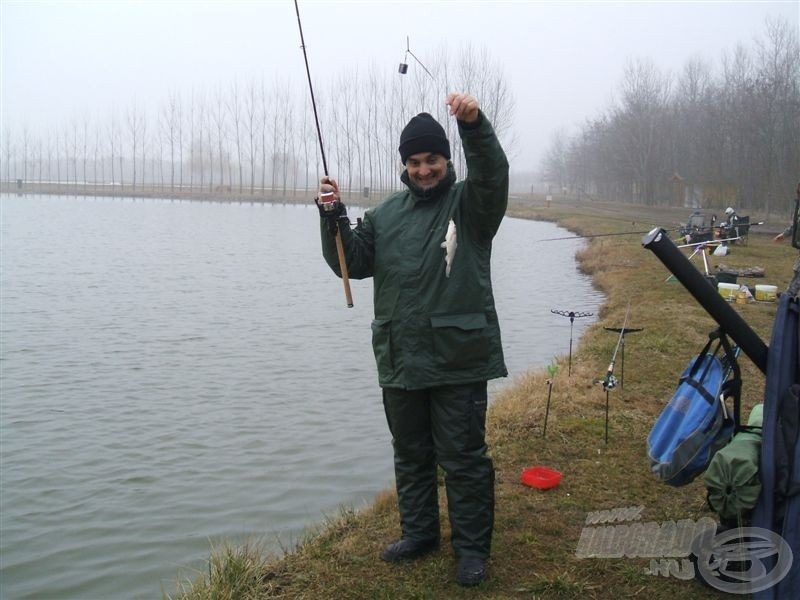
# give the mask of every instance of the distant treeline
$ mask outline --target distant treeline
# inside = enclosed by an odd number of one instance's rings
[[[193,89],[187,93],[171,92],[154,115],[133,102],[126,109],[105,118],[76,117],[55,131],[34,132],[27,126],[5,129],[2,142],[2,179],[39,184],[69,184],[92,189],[102,186],[112,194],[147,189],[175,193],[188,189],[237,194],[276,194],[286,197],[316,189],[323,167],[305,72],[293,80],[236,82],[204,90]],[[406,76],[373,66],[364,72],[354,69],[326,82],[314,81],[314,89],[329,173],[337,177],[343,190],[361,192],[364,188],[397,189],[401,170],[397,142],[402,127],[419,111],[433,112],[448,131],[457,168],[463,168],[463,158],[452,118],[448,120],[443,100],[449,90],[469,90],[482,100],[482,107],[509,148],[514,105],[501,66],[492,61],[487,50],[466,46],[453,57],[442,47],[427,66],[431,74],[412,64]]]
[[[765,31],[750,49],[740,45],[731,53],[723,55],[717,69],[701,58],[690,59],[676,77],[660,71],[651,60],[631,60],[626,67],[617,98],[604,112],[588,120],[573,136],[563,132],[554,135],[543,163],[545,177],[567,193],[589,198],[610,198],[647,205],[693,202],[705,208],[735,201],[741,209],[785,212],[800,178],[800,49],[797,30],[784,20],[766,20]]]
[[[712,207],[735,202],[739,208],[783,212],[800,176],[800,49],[797,32],[785,20],[766,21],[764,34],[750,48],[740,45],[715,67],[702,58],[691,59],[678,75],[662,72],[651,59],[630,59],[625,69],[616,100],[599,114],[586,120],[577,133],[555,133],[540,169],[539,185],[573,198],[619,200],[647,205],[692,203]],[[3,128],[0,179],[42,184],[60,184],[107,189],[109,193],[205,191],[215,194],[295,196],[314,190],[323,168],[305,73],[292,81],[256,80],[169,93],[161,105],[149,111],[134,101],[125,109],[102,116],[78,115],[54,130],[36,132],[27,125]],[[397,148],[398,133],[412,115],[431,110],[448,131],[458,174],[464,172],[463,156],[452,120],[447,118],[442,100],[449,90],[465,90],[477,95],[510,155],[517,149],[513,121],[515,105],[502,68],[485,49],[466,45],[452,55],[444,45],[426,62],[431,75],[413,62],[405,75],[374,66],[361,71],[355,68],[324,82],[315,77],[314,88],[329,173],[337,177],[343,190],[359,194],[367,187],[374,193],[398,189],[401,168]]]

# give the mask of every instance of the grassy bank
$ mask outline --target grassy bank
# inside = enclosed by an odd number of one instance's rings
[[[345,510],[282,557],[262,557],[257,546],[214,549],[206,576],[182,583],[169,597],[190,600],[218,598],[337,598],[639,598],[658,599],[718,597],[698,582],[644,574],[649,559],[579,559],[574,554],[588,512],[643,505],[642,521],[664,521],[714,516],[705,507],[705,489],[701,480],[677,489],[662,484],[649,473],[644,441],[655,418],[671,395],[686,363],[702,346],[714,322],[678,283],[664,281],[669,274],[654,255],[640,246],[641,234],[592,238],[578,256],[580,266],[607,298],[596,324],[589,329],[574,351],[571,376],[567,376],[567,356],[558,357],[558,373],[554,376],[547,434],[542,435],[549,376],[542,367],[510,383],[491,405],[488,420],[488,438],[496,469],[496,521],[489,581],[475,589],[465,590],[453,583],[455,560],[449,547],[446,517],[442,550],[422,560],[398,567],[381,562],[377,556],[384,545],[400,535],[394,492],[382,493],[369,508],[359,511]],[[514,216],[551,220],[583,234],[649,230],[656,223],[670,228],[686,217],[686,209],[652,209],[598,204],[546,206],[511,208]],[[785,289],[796,252],[786,244],[776,246],[769,235],[753,233],[746,246],[733,246],[730,256],[710,259],[735,267],[763,266],[766,278],[739,280],[747,284],[768,283]],[[609,442],[604,444],[606,393],[595,381],[604,375],[618,338],[602,328],[621,326],[630,304],[629,326],[644,329],[627,337],[623,385],[610,393]],[[550,465],[564,473],[560,486],[543,492],[519,484],[520,470],[534,464]],[[776,305],[753,303],[733,306],[764,340],[768,341]],[[744,403],[748,407],[760,400],[765,378],[743,357]],[[559,251],[558,243],[527,240],[519,250],[534,255]],[[441,489],[442,515],[446,516],[445,499]],[[547,292],[547,281],[541,281],[542,294]]]

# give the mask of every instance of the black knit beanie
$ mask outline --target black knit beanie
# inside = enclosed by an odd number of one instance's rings
[[[423,112],[412,118],[401,133],[399,149],[402,163],[405,164],[408,158],[416,153],[429,152],[441,154],[449,160],[451,158],[450,151],[450,145],[443,128],[429,113]]]

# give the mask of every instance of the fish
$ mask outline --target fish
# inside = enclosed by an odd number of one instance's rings
[[[446,277],[449,278],[453,261],[457,247],[457,241],[456,226],[453,220],[450,219],[444,242],[441,243],[440,247],[445,249],[445,264],[446,262],[445,273]]]

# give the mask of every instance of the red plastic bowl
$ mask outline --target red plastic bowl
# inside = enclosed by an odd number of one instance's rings
[[[523,470],[521,474],[521,482],[527,486],[543,490],[552,488],[556,486],[560,483],[562,476],[561,472],[542,466],[528,468]]]

